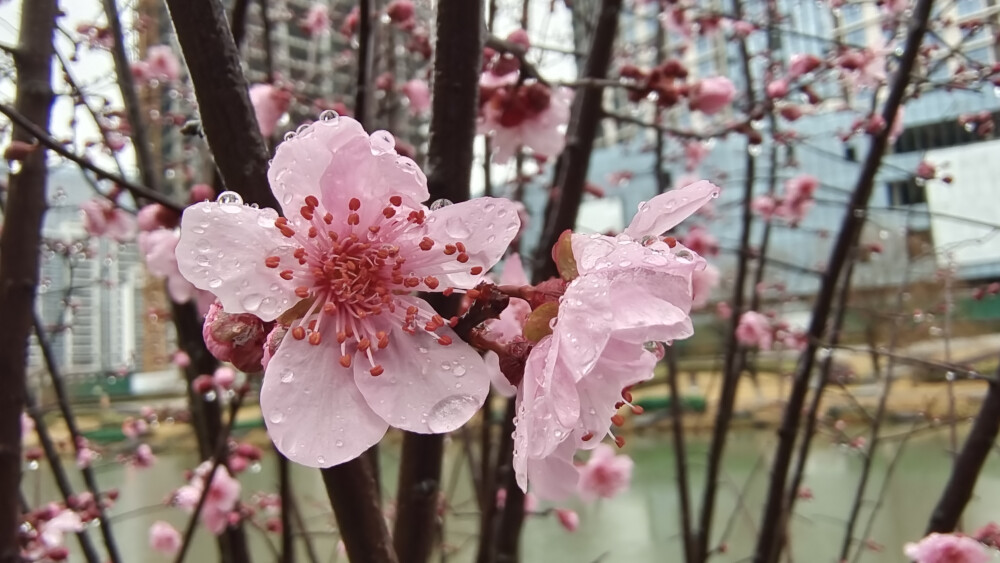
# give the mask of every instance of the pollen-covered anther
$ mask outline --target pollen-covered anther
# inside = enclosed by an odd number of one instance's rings
[[[312,221],[314,214],[314,208],[310,207],[307,205],[300,208],[300,215],[308,221]]]
[[[454,288],[450,287],[443,290],[442,294],[447,297],[447,296],[451,296],[454,292]]]
[[[614,438],[615,444],[616,442],[617,447],[621,448],[624,447],[625,443],[625,438],[620,436]]]
[[[640,415],[644,413],[644,407],[637,405],[631,405],[631,411],[636,415]]]
[[[444,250],[444,254],[448,255],[452,255],[456,253],[458,250],[456,246],[451,244],[446,244]]]
[[[594,433],[592,432],[587,432],[587,433],[582,436],[581,435],[581,440],[584,441],[588,441],[594,438]]]
[[[438,338],[438,343],[441,345],[446,346],[451,344],[452,343],[452,339],[447,335],[443,335]]]
[[[483,270],[483,267],[479,266],[474,267],[470,269],[470,274],[473,275],[478,275],[482,274]]]
[[[356,226],[360,224],[360,218],[359,214],[351,212],[348,216],[347,223],[352,226]]]
[[[389,339],[388,334],[384,331],[378,331],[376,334],[378,348],[382,349],[386,348],[389,344]]]
[[[424,284],[431,290],[437,289],[440,283],[438,279],[432,276],[428,276],[423,279]]]
[[[319,201],[317,197],[313,195],[309,195],[305,197],[305,204],[312,209],[316,209],[319,205]]]
[[[309,288],[305,286],[300,286],[295,288],[295,293],[298,297],[303,299],[309,297]]]
[[[390,204],[397,207],[401,205],[402,204],[402,200],[401,196],[397,195],[392,195],[389,199]]]
[[[474,300],[477,299],[481,296],[481,292],[479,290],[471,289],[466,292],[469,298]]]
[[[269,256],[265,258],[265,265],[269,268],[277,268],[280,263],[280,258],[277,256]]]
[[[620,426],[624,425],[625,421],[624,417],[620,414],[616,414],[611,417],[611,419],[612,423],[616,426]]]
[[[372,225],[368,227],[369,231],[374,234],[379,232],[381,226],[377,225]]]
[[[675,238],[671,236],[667,236],[669,237],[664,237],[663,241],[667,244],[669,248],[673,248],[676,246],[677,242],[676,238]]]
[[[293,337],[297,340],[302,340],[306,337],[306,332],[302,325],[294,328],[291,332]]]
[[[377,364],[376,365],[372,367],[369,371],[372,376],[379,376],[383,374],[384,373],[384,369],[381,365]]]
[[[357,211],[360,209],[361,205],[361,201],[357,198],[351,198],[351,199],[348,204],[348,208],[352,211]]]
[[[385,207],[382,212],[383,216],[388,219],[393,217],[396,213],[395,209],[391,207]]]
[[[290,280],[293,279],[294,274],[292,270],[282,270],[279,275],[282,279],[286,280]]]
[[[469,258],[468,254],[467,254],[463,252],[459,254],[456,258],[458,262],[463,263],[464,263],[468,262],[470,258]]]
[[[340,345],[341,344],[345,343],[348,337],[347,334],[343,331],[339,331],[337,334],[337,341]]]
[[[333,302],[328,302],[324,304],[322,309],[324,313],[331,315],[337,313],[337,307]]]
[[[347,355],[342,355],[339,360],[340,365],[341,365],[345,368],[349,368],[351,365],[351,356]]]
[[[311,225],[307,233],[309,238],[316,238],[318,234],[316,227],[312,226]]]
[[[321,332],[315,331],[309,334],[308,340],[311,345],[319,345],[321,341]]]
[[[358,350],[364,352],[369,349],[371,344],[370,341],[367,337],[363,337],[358,343]]]
[[[450,318],[449,323],[448,323],[451,328],[455,328],[458,324],[460,319],[456,316],[454,316]]]
[[[323,219],[324,223],[329,224],[327,225],[332,224],[333,220],[333,215],[328,212],[324,214]]]
[[[419,244],[419,248],[424,251],[428,251],[432,249],[435,243],[432,239],[428,237],[424,237]]]
[[[626,389],[627,390],[623,390],[621,395],[625,402],[631,403],[633,401],[633,397],[630,391]]]

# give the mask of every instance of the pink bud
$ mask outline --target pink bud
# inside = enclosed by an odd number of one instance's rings
[[[181,534],[169,523],[162,521],[157,521],[150,527],[149,534],[149,539],[150,547],[154,550],[169,555],[175,555],[181,546],[182,540]]]
[[[203,326],[203,338],[209,351],[219,360],[230,362],[239,369],[246,372],[260,371],[264,352],[264,346],[267,330],[263,321],[251,314],[230,314],[225,312],[217,300],[210,307]]]
[[[531,44],[527,31],[523,29],[517,29],[510,33],[507,38],[507,41],[523,47],[526,49],[530,48]]]
[[[786,80],[782,79],[778,79],[769,83],[766,88],[767,95],[771,98],[782,98],[788,95],[788,84]]]
[[[230,389],[235,381],[236,375],[235,371],[231,368],[223,366],[217,369],[213,374],[213,381],[216,386],[222,389]]]
[[[203,395],[214,390],[214,384],[212,376],[203,374],[198,376],[192,383],[192,388],[195,393],[199,395]]]
[[[410,0],[395,0],[386,7],[386,13],[392,22],[398,24],[402,24],[410,21],[414,17],[415,9],[413,2]]]
[[[567,509],[556,509],[555,512],[560,524],[569,532],[575,532],[579,526],[579,516],[575,511]]]
[[[689,108],[710,115],[717,113],[729,106],[733,99],[736,92],[734,84],[727,78],[723,76],[708,78],[694,84],[689,91]]]
[[[215,191],[212,186],[205,184],[196,184],[191,187],[191,190],[189,196],[189,202],[193,204],[209,200],[213,200],[215,197]]]
[[[171,361],[176,365],[181,368],[185,368],[189,366],[191,361],[190,356],[185,352],[179,350],[174,353]]]

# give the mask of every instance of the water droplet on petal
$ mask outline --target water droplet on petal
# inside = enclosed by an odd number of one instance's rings
[[[325,464],[326,461],[324,456],[317,456],[317,463],[321,465],[321,466]]]
[[[269,417],[270,422],[276,424],[281,423],[284,418],[283,414],[280,412],[273,412]]]
[[[470,395],[454,395],[440,401],[432,407],[429,414],[428,427],[431,432],[438,433],[448,432],[457,428],[469,420],[474,413],[478,410],[483,402]]]
[[[319,114],[320,121],[330,124],[335,124],[339,121],[340,115],[336,111],[332,110],[326,110]]]
[[[335,442],[335,446],[339,448],[344,446],[344,442],[342,440],[338,440]]]
[[[430,204],[429,209],[435,211],[445,207],[453,204],[453,202],[445,198],[440,199],[436,200]]]
[[[209,288],[215,289],[219,288],[222,284],[223,283],[221,279],[217,278],[212,278],[208,283]]]
[[[462,217],[455,216],[448,219],[445,224],[445,231],[448,236],[458,239],[466,239],[472,234],[465,221]]]
[[[225,191],[220,193],[216,200],[219,204],[226,205],[235,205],[240,206],[243,204],[243,200],[241,196],[237,193],[232,191]]]
[[[456,377],[460,377],[466,374],[467,370],[465,366],[461,364],[459,364],[454,366],[453,373]]]

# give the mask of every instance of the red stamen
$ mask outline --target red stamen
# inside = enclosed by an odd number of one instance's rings
[[[370,372],[372,376],[379,376],[383,374],[384,372],[384,368],[380,365],[377,364],[370,369]]]
[[[398,195],[394,195],[389,198],[390,203],[394,206],[400,206],[402,203],[402,198]]]
[[[306,205],[314,209],[318,207],[319,203],[318,199],[314,195],[306,196],[305,201]]]
[[[351,365],[351,356],[347,355],[344,355],[340,357],[339,362],[344,368],[349,368]]]
[[[479,266],[474,267],[470,269],[470,274],[475,275],[480,275],[483,271],[483,267]]]
[[[311,345],[319,345],[321,341],[321,332],[312,332],[309,336],[308,340]]]
[[[461,263],[465,263],[469,261],[470,258],[469,258],[468,254],[462,253],[461,253],[456,257],[457,261]]]
[[[360,209],[361,203],[359,199],[357,198],[351,198],[351,199],[348,206],[351,211],[356,211]]]
[[[269,268],[277,268],[280,263],[280,258],[277,256],[269,256],[265,258],[265,265]]]
[[[293,277],[293,271],[291,270],[283,270],[283,271],[279,273],[280,277],[286,280],[291,280]]]
[[[444,346],[450,345],[452,343],[452,339],[447,335],[443,335],[438,338],[438,343]]]
[[[309,296],[309,288],[305,286],[300,286],[295,288],[295,294],[299,297],[304,299]]]
[[[615,437],[615,442],[618,447],[621,448],[625,445],[625,441],[624,437],[618,436],[619,437]]]
[[[305,337],[305,329],[299,325],[292,330],[292,336],[297,340],[303,340]]]

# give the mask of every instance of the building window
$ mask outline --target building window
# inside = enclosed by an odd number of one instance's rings
[[[923,185],[917,183],[915,176],[910,178],[887,183],[888,194],[890,204],[894,206],[906,206],[928,202],[925,189]]]
[[[974,130],[966,130],[955,118],[906,128],[895,143],[894,152],[899,153],[915,152],[973,143],[981,140],[980,136],[976,134]],[[998,114],[993,114],[995,121]]]

